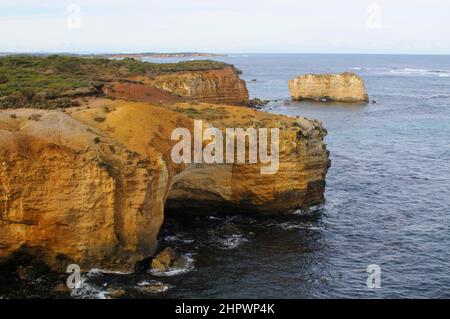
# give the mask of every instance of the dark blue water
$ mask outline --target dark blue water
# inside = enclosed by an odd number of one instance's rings
[[[138,273],[125,275],[93,273],[85,277],[86,283],[73,297],[102,297],[106,287],[125,289],[127,297],[206,298],[345,298],[349,297],[378,298],[450,298],[450,56],[326,55],[231,55],[219,59],[234,64],[242,71],[252,97],[274,100],[267,108],[269,112],[320,119],[329,132],[326,139],[333,163],[327,176],[326,203],[288,216],[249,216],[243,212],[232,212],[232,216],[207,216],[193,217],[167,216],[167,223],[161,233],[161,245],[178,248],[193,260],[185,271],[166,276]],[[377,103],[364,106],[308,103],[284,103],[289,97],[287,81],[294,76],[305,73],[339,72],[352,70],[364,78],[370,98]],[[373,290],[367,287],[367,265],[376,264],[381,268],[381,288]],[[143,292],[140,287],[155,280],[169,287],[162,293]]]
[[[202,264],[182,280],[169,294],[178,297],[276,297],[289,298],[342,297],[437,298],[450,297],[450,56],[338,55],[237,55],[221,59],[237,66],[242,71],[252,97],[274,100],[289,99],[287,81],[298,74],[352,71],[364,78],[370,98],[378,103],[365,106],[346,106],[333,104],[295,103],[286,106],[282,101],[272,103],[270,112],[321,119],[330,133],[326,140],[331,154],[332,166],[327,177],[326,203],[312,209],[314,218],[305,220],[300,216],[275,220],[273,224],[265,220],[252,224],[243,217],[237,223],[248,232],[250,227],[256,233],[255,237],[245,236],[247,241],[223,255],[214,251],[210,263]],[[381,289],[368,290],[366,269],[371,263],[381,266]]]

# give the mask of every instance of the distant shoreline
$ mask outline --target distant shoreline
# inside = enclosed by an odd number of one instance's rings
[[[150,52],[140,53],[115,53],[93,54],[87,54],[65,53],[64,52],[58,53],[35,53],[13,52],[8,53],[6,52],[0,52],[0,56],[14,55],[37,56],[61,55],[72,56],[88,57],[105,58],[119,59],[130,58],[138,59],[145,58],[174,58],[197,57],[221,57],[228,56],[225,54],[208,53],[196,52],[189,52],[167,53],[154,53]]]
[[[128,53],[120,54],[107,54],[93,55],[99,57],[99,56],[103,57],[112,58],[173,58],[196,57],[210,57],[227,56],[222,54],[207,53],[193,52],[182,52],[178,53],[136,53],[126,54]]]

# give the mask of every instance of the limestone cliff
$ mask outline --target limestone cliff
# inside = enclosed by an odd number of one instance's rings
[[[343,102],[347,103],[358,102],[368,102],[368,97],[363,79],[355,74],[345,72],[347,73],[335,74],[310,74],[297,77],[289,81],[289,89],[293,100],[306,100],[329,101]]]
[[[158,76],[154,79],[145,79],[143,83],[167,91],[184,98],[193,100],[211,103],[218,103],[236,105],[248,105],[249,101],[249,97],[245,82],[239,78],[238,71],[232,66],[227,66],[221,69],[200,71],[178,72],[171,74],[166,74]]]
[[[185,207],[224,210],[237,207],[244,211],[267,212],[274,213],[291,211],[295,208],[323,201],[325,177],[329,164],[328,154],[323,139],[326,133],[319,122],[264,113],[245,108],[221,105],[180,103],[165,107],[119,100],[92,99],[81,107],[68,109],[64,112],[23,109],[0,111],[0,242],[0,261],[6,260],[18,252],[32,254],[58,270],[64,270],[68,263],[77,263],[85,270],[93,267],[131,272],[136,262],[154,253],[157,245],[157,235],[164,218],[165,205],[169,208]],[[172,129],[179,127],[193,128],[193,118],[199,118],[221,129],[228,127],[277,127],[281,128],[280,143],[280,169],[276,175],[260,175],[259,164],[246,165],[240,164],[174,164],[169,155],[174,142],[170,140]]]

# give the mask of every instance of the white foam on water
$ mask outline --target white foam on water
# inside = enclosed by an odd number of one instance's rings
[[[154,293],[161,293],[165,292],[169,290],[169,285],[163,283],[158,281],[152,280],[149,281],[145,280],[140,282],[137,284],[137,289],[141,290],[139,291],[144,291],[145,287],[159,287],[156,289],[151,291]]]
[[[182,268],[169,268],[169,270],[165,272],[153,269],[149,270],[149,273],[155,276],[164,276],[168,277],[175,276],[186,273],[194,269],[194,260],[193,255],[192,253],[188,253],[183,255],[186,259],[186,265]]]
[[[439,77],[446,77],[450,76],[449,71],[447,70],[431,70],[415,68],[401,68],[379,69],[373,69],[367,68],[367,70],[372,70],[378,72],[376,73],[382,75],[391,74],[395,75],[412,76],[425,76],[432,77],[430,76]]]
[[[239,234],[235,234],[223,239],[219,239],[218,241],[221,246],[220,248],[223,249],[227,250],[234,249],[238,247],[243,243],[248,242],[248,239]]]
[[[424,72],[428,72],[428,70],[421,69],[411,68],[404,68],[403,71],[408,72],[417,72],[421,73]]]
[[[107,291],[99,288],[95,286],[88,283],[87,280],[89,277],[87,274],[86,276],[82,276],[81,280],[77,283],[75,288],[73,289],[71,293],[71,297],[75,298],[84,299],[106,299],[106,295]]]
[[[285,222],[281,223],[272,223],[267,226],[278,227],[287,230],[312,230],[317,231],[322,229],[320,227],[302,224],[300,224],[289,222]]]
[[[123,272],[110,270],[94,268],[87,273],[91,275],[103,274],[107,274],[124,275],[128,275],[134,273],[132,272]]]
[[[132,274],[132,272],[124,272],[94,268],[87,273],[81,277],[80,282],[77,283],[75,287],[71,292],[71,296],[75,298],[86,299],[107,299],[107,291],[88,282],[89,279],[97,276],[103,274],[126,275]],[[108,287],[106,283],[103,287]]]
[[[185,239],[175,236],[166,236],[164,239],[164,241],[169,242],[182,242],[188,244],[192,243],[195,241],[191,239]]]

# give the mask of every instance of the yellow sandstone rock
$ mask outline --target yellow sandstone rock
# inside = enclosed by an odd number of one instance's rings
[[[297,77],[289,81],[289,89],[293,100],[306,100],[329,101],[343,102],[347,103],[362,102],[368,102],[368,97],[363,79],[355,74],[346,72],[347,73],[335,74],[310,74]]]
[[[236,105],[249,105],[249,97],[245,82],[239,78],[237,70],[233,66],[228,66],[221,69],[215,70],[199,71],[179,72],[172,74],[167,74],[156,77],[154,80],[144,80],[145,84],[170,92],[181,97],[198,101],[212,103],[218,103]]]
[[[54,269],[62,271],[71,263],[79,264],[83,270],[98,268],[125,271],[132,271],[136,262],[154,254],[157,246],[157,236],[164,218],[164,209],[204,209],[224,211],[236,208],[244,212],[278,213],[289,212],[299,207],[321,202],[323,198],[326,174],[329,164],[328,154],[323,139],[326,133],[320,122],[269,114],[238,106],[182,103],[164,106],[118,100],[92,99],[87,105],[62,111],[54,110],[17,109],[0,111],[0,261],[4,261],[18,253],[30,254],[47,263]],[[171,132],[178,127],[192,128],[194,118],[199,118],[221,129],[228,127],[280,127],[280,169],[276,175],[260,175],[260,164],[175,164],[170,157],[170,151],[175,142],[171,140]]]

